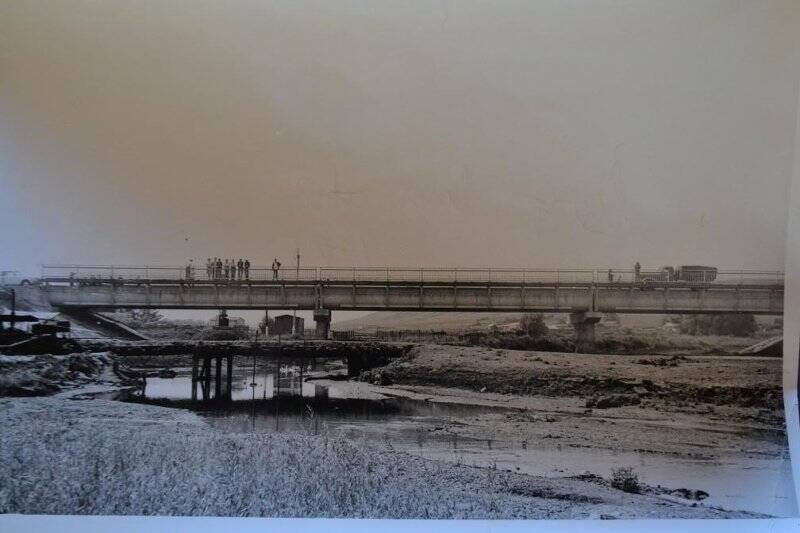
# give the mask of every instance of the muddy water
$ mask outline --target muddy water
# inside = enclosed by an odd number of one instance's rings
[[[609,478],[612,469],[631,465],[644,483],[672,488],[702,489],[711,495],[701,505],[753,511],[779,516],[792,516],[795,507],[789,458],[755,458],[742,455],[722,460],[695,459],[650,453],[618,452],[597,448],[577,448],[543,441],[529,442],[498,438],[489,425],[481,438],[467,438],[457,433],[459,426],[467,425],[478,417],[502,420],[507,408],[429,402],[378,395],[344,381],[324,381],[325,387],[314,382],[317,377],[346,374],[341,365],[307,363],[302,366],[283,364],[279,367],[273,362],[262,367],[234,369],[233,402],[228,404],[192,403],[190,369],[177,369],[178,376],[172,379],[150,378],[138,401],[166,402],[194,410],[216,429],[232,432],[291,432],[322,433],[389,447],[428,458],[484,467],[494,467],[528,474],[558,477],[590,472]]]

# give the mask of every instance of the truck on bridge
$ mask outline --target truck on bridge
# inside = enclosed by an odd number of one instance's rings
[[[659,271],[641,272],[639,277],[639,281],[646,282],[688,282],[709,283],[715,281],[717,277],[718,269],[714,267],[694,265],[685,265],[677,267],[663,266]]]

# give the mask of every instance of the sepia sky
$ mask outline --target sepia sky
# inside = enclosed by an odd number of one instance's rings
[[[216,254],[266,264],[276,256],[289,266],[299,246],[305,265],[575,267],[686,264],[782,269],[800,65],[800,7],[796,1],[562,1],[243,1],[41,2],[0,0],[0,266],[37,272],[39,263],[175,264]]]

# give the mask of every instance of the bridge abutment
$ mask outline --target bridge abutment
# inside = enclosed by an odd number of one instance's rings
[[[591,312],[578,312],[570,314],[570,321],[576,332],[575,349],[576,353],[592,353],[595,349],[595,325],[602,317],[601,313]]]

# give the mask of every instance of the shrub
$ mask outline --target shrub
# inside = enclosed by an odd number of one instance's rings
[[[133,309],[125,313],[119,314],[119,320],[134,328],[151,327],[159,324],[163,320],[163,316],[156,310],[148,309]]]
[[[730,315],[723,315],[715,316],[712,321],[712,333],[718,335],[745,336],[752,336],[757,330],[757,325],[754,315],[750,314],[734,314]]]
[[[541,314],[524,314],[520,321],[520,331],[524,334],[535,339],[539,339],[548,333],[548,329]]]
[[[611,485],[613,487],[629,493],[640,493],[642,488],[638,479],[638,475],[634,472],[632,467],[621,467],[616,469],[612,470]]]
[[[684,316],[680,324],[680,329],[682,333],[694,335],[717,335],[740,336],[744,337],[753,335],[757,330],[757,325],[754,315],[750,314],[742,313],[738,314],[712,315],[694,315]]]

